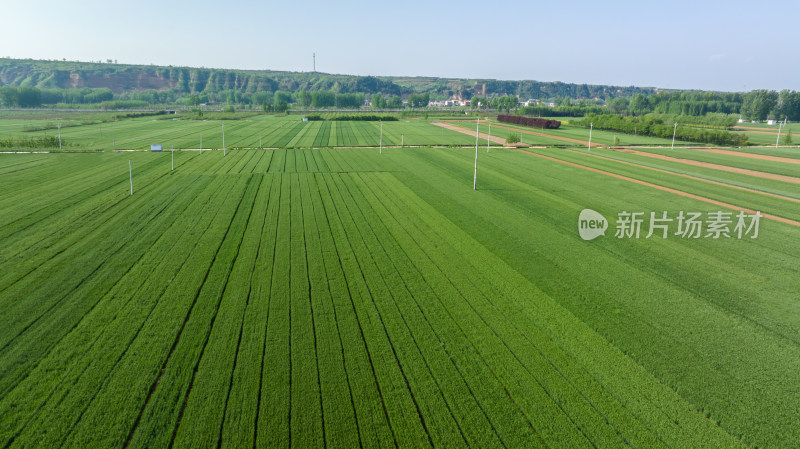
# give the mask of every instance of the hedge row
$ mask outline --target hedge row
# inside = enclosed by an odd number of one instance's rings
[[[595,115],[589,114],[583,120],[570,122],[571,124],[588,128],[592,124],[597,129],[610,130],[633,134],[644,135],[671,139],[675,131],[675,137],[679,140],[712,144],[734,146],[744,145],[746,141],[745,135],[716,129],[702,129],[679,125],[676,130],[673,123],[666,123],[660,118],[654,116],[630,117],[623,117],[615,115]]]
[[[497,119],[501,122],[548,129],[557,129],[561,126],[561,121],[546,119],[519,116],[505,115],[498,115]]]
[[[317,114],[306,116],[309,121],[329,120],[334,121],[398,121],[398,118],[394,116],[364,115],[339,115],[332,117],[328,118],[324,118]]]

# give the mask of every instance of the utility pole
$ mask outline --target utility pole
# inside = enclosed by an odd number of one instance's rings
[[[380,120],[380,130],[379,149],[379,154],[382,154],[382,120]]]
[[[591,141],[592,137],[593,123],[590,123],[590,128],[589,141],[588,150],[590,153],[591,149]]]
[[[677,127],[678,124],[676,122],[674,125],[674,129],[672,143],[672,148],[670,149],[674,150],[674,146],[676,133]]]
[[[225,140],[224,127],[224,122],[222,125],[222,134],[223,152],[224,157],[226,154]]]
[[[776,148],[778,148],[779,138],[780,140],[780,135],[783,124],[779,122],[779,128],[778,135],[776,141]]]
[[[473,186],[473,190],[476,190],[477,178],[477,171],[478,151],[479,129],[479,117],[476,121],[476,139],[475,154],[474,177]]]
[[[129,159],[129,165],[130,183],[130,194],[132,197],[133,193],[132,172],[132,163]]]

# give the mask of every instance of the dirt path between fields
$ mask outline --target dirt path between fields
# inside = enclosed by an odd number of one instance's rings
[[[577,144],[588,146],[590,142],[565,137],[555,136],[548,134],[537,132],[531,131],[499,125],[495,123],[492,126],[500,128],[524,133],[534,135],[545,137]],[[603,145],[595,143],[591,146],[601,148],[606,147]],[[448,120],[450,121],[469,122],[469,121],[474,122],[474,120]]]
[[[760,131],[769,130],[769,128],[759,127],[738,126],[733,126],[732,128],[734,129],[751,130],[758,130]]]
[[[775,136],[777,137],[777,130],[775,131],[754,130],[752,129],[743,129],[737,128],[733,130],[736,131],[747,133],[764,134]]]
[[[697,150],[702,151],[720,154],[737,156],[741,157],[757,159],[761,160],[794,164],[800,165],[800,159],[795,159],[777,156],[773,156],[750,153],[739,152],[735,151],[712,148],[697,148]]]
[[[722,186],[734,189],[763,195],[794,202],[800,203],[800,199],[772,193],[726,183],[711,180],[690,175],[657,168],[639,164],[633,162],[616,159],[596,154],[589,153],[582,151],[567,149],[562,150],[584,155],[589,155],[598,158],[612,161],[626,165],[634,166],[638,168],[642,168],[662,173],[665,173],[685,178]]]
[[[717,164],[702,162],[686,159],[678,158],[628,149],[618,149],[617,151],[673,162],[677,162],[683,164],[741,174],[791,183],[800,184],[800,178],[763,172],[752,170],[721,165]]]
[[[525,143],[520,142],[515,144],[507,144],[504,138],[493,136],[492,135],[490,139],[487,133],[479,133],[479,138],[485,140],[490,140],[495,143],[505,146],[526,147],[530,145]],[[474,135],[473,131],[455,125],[451,125],[446,123],[440,122],[432,122],[431,124],[442,127],[446,129],[458,132],[469,135]]]
[[[737,211],[743,211],[749,214],[755,214],[756,211],[744,208],[730,204],[671,188],[662,186],[609,172],[566,161],[521,149],[516,150],[536,157],[583,169],[641,185],[693,199],[723,207]],[[793,220],[760,212],[763,217],[771,220],[800,227],[800,221]]]

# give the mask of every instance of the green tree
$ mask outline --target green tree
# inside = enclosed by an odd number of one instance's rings
[[[627,112],[629,107],[630,101],[626,98],[622,97],[618,97],[608,100],[606,103],[607,107],[612,113],[617,114],[623,114]]]
[[[371,97],[372,108],[378,109],[382,109],[386,107],[386,101],[382,94],[373,94]]]
[[[400,96],[394,95],[387,100],[386,107],[392,109],[397,109],[402,108],[402,100]]]
[[[636,94],[631,98],[628,110],[633,115],[643,115],[652,112],[652,108],[650,104],[649,100],[647,96],[643,94]]]
[[[786,145],[790,145],[793,143],[791,130],[787,130],[787,131],[782,137],[782,143]]]
[[[795,121],[800,120],[800,92],[797,92],[789,90],[782,90],[778,95],[777,102],[775,108],[775,114],[777,118],[785,117],[789,120]]]
[[[292,94],[287,91],[279,90],[274,92],[274,103],[276,107],[280,104],[284,103],[288,105],[288,104],[292,103]],[[282,110],[278,112],[283,112]]]
[[[778,93],[774,91],[764,90],[754,90],[744,95],[741,112],[748,120],[765,120],[772,110],[774,110],[778,99]]]
[[[318,108],[331,107],[335,105],[335,101],[336,97],[335,93],[330,91],[316,91],[312,93],[312,107]]]
[[[312,96],[311,92],[304,90],[299,92],[296,95],[300,104],[301,107],[307,107],[311,106],[312,102]]]
[[[408,103],[409,107],[414,108],[422,108],[427,107],[430,101],[430,97],[428,93],[423,94],[413,94],[409,95],[408,99]]]
[[[288,103],[283,100],[279,100],[274,102],[273,109],[274,111],[280,113],[286,112],[288,109]]]
[[[18,100],[17,89],[13,87],[0,87],[0,102],[7,107],[13,107],[18,105]]]

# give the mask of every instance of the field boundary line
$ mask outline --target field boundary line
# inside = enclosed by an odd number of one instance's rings
[[[521,149],[516,149],[518,151],[541,158],[605,175],[664,191],[708,203],[738,211],[742,211],[753,215],[756,211],[698,195],[636,179],[606,171],[586,166],[535,153]],[[800,227],[800,221],[793,220],[769,214],[761,213],[763,217],[782,223]]]
[[[696,148],[696,150],[719,154],[730,155],[747,158],[769,161],[793,164],[800,164],[800,159],[796,159],[784,157],[752,153],[740,152],[715,148]]]
[[[629,149],[621,149],[617,150],[625,153],[657,159],[672,162],[676,162],[692,166],[714,169],[734,173],[743,174],[756,177],[781,181],[791,183],[800,184],[800,178],[747,169],[734,167],[718,164],[698,161],[645,152]]]
[[[673,171],[668,170],[635,163],[635,162],[621,160],[597,154],[592,154],[565,148],[562,150],[584,155],[589,155],[606,160],[614,161],[622,164],[649,169],[655,171],[674,175],[694,180],[696,180],[744,191],[760,194],[776,198],[800,203],[800,198],[789,197],[773,193],[726,183]]]
[[[544,443],[539,431],[508,389],[507,385],[500,377],[490,363],[486,359],[483,352],[477,348],[473,339],[464,329],[463,325],[453,314],[451,307],[446,306],[441,297],[441,293],[437,292],[416,264],[412,264],[414,270],[424,284],[426,289],[435,297],[451,322],[460,332],[476,355],[481,360],[500,388],[519,413],[521,417],[529,426],[534,434]],[[409,239],[428,260],[433,265],[437,265],[416,235],[410,231],[416,230],[430,241],[431,237],[426,231],[422,230],[417,222],[410,224],[415,229],[411,230],[398,219],[395,210],[411,203],[398,198],[391,198],[387,192],[376,182],[374,174],[366,174],[370,181],[365,180],[365,175],[359,174],[363,184],[368,188],[372,196],[382,206],[385,215],[389,216]],[[450,358],[454,368],[460,375],[466,387],[473,397],[501,443],[506,447],[503,437],[497,429],[493,421],[486,412],[483,405],[478,399],[455,359],[451,355],[449,350],[445,347],[444,351]],[[415,296],[411,295],[415,305],[438,340],[444,345],[444,341],[437,329],[431,322]],[[469,300],[453,284],[451,280],[439,268],[438,272],[459,295],[464,302],[469,305],[474,314],[474,308]],[[398,244],[405,258],[413,260],[406,247]],[[496,336],[494,329],[481,319],[486,328]],[[404,286],[410,292],[406,279],[401,277]],[[394,258],[390,258],[393,266],[398,269]],[[392,203],[393,209],[391,210],[387,207],[387,203]],[[374,192],[379,192],[386,202]],[[389,233],[394,235],[396,234],[386,227]],[[426,227],[431,226],[424,222]],[[374,209],[376,205],[370,205]],[[509,348],[509,352],[514,354]],[[504,343],[504,347],[508,348]]]

